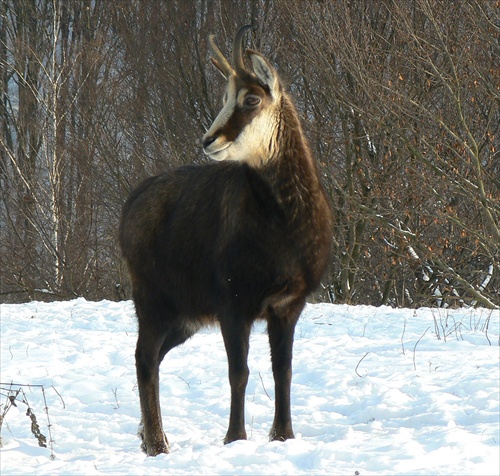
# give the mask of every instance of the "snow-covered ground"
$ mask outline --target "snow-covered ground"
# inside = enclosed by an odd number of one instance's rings
[[[256,325],[252,336],[249,363],[251,373],[245,402],[248,440],[222,445],[228,421],[229,393],[225,352],[218,329],[206,329],[168,355],[161,368],[161,398],[164,424],[171,446],[171,454],[150,458],[141,453],[136,433],[140,415],[134,363],[136,326],[132,302],[90,302],[79,299],[67,302],[1,305],[1,413],[5,411],[9,391],[23,390],[6,413],[2,427],[1,474],[148,474],[327,474],[332,475],[403,474],[498,475],[500,466],[499,379],[499,357],[500,311],[476,310],[399,309],[334,305],[308,305],[296,329],[292,394],[292,412],[296,439],[281,443],[266,440],[273,418],[273,385],[265,325]],[[29,404],[50,447],[41,448],[32,432],[23,397]],[[44,397],[51,425],[49,433]],[[43,385],[24,388],[20,384]]]

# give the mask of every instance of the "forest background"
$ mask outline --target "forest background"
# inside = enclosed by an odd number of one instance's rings
[[[130,287],[116,239],[120,210],[129,192],[145,177],[186,163],[207,161],[202,152],[201,137],[220,110],[224,82],[209,60],[208,37],[212,33],[223,52],[230,56],[233,37],[238,27],[255,20],[259,28],[248,37],[248,46],[262,52],[275,65],[295,99],[335,213],[331,266],[315,299],[343,303],[415,307],[478,305],[493,308],[500,306],[500,160],[499,156],[500,98],[500,24],[498,0],[326,0],[322,1],[284,0],[0,0],[0,295],[2,302],[20,302],[35,299],[122,299],[130,297]]]

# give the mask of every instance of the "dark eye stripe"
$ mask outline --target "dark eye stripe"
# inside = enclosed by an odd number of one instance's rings
[[[251,122],[254,117],[254,115],[239,108],[235,108],[231,116],[226,123],[220,130],[220,134],[224,136],[228,141],[234,141],[238,136],[243,129]]]

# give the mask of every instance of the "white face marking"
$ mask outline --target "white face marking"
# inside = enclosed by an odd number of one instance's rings
[[[273,138],[276,132],[275,119],[273,112],[274,107],[264,107],[238,134],[234,140],[229,140],[222,134],[216,136],[232,117],[236,106],[243,106],[245,97],[248,92],[247,88],[236,89],[236,78],[230,76],[226,92],[226,101],[222,109],[203,139],[215,135],[216,139],[205,147],[205,153],[215,160],[220,161],[224,160],[245,161],[251,165],[258,166],[266,162],[273,153],[272,146],[274,142]]]
[[[274,152],[271,149],[275,132],[275,121],[271,110],[264,109],[242,130],[230,148],[228,148],[228,159],[233,160],[245,161],[251,165],[258,166],[263,164],[269,160]]]

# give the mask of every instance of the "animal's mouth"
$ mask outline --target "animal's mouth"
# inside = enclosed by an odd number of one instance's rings
[[[227,154],[224,152],[230,147],[231,143],[232,142],[227,142],[222,145],[222,146],[217,148],[211,145],[205,148],[204,147],[204,152],[214,160],[224,160]]]

